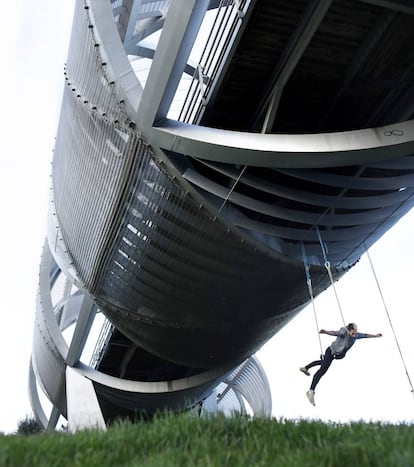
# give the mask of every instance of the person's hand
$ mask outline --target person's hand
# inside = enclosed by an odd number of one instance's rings
[[[383,334],[380,333],[376,334],[376,337],[382,337],[382,335]]]
[[[322,329],[320,330],[320,334],[325,334],[328,332],[326,330]]]

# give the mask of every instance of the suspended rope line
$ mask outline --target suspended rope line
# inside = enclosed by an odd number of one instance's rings
[[[310,272],[310,268],[308,263],[304,244],[302,242],[302,254],[307,283],[312,304],[317,333],[317,334],[319,341],[320,350],[320,354],[323,355],[323,349],[320,335],[319,330],[320,330],[317,317],[316,309],[314,301],[314,297],[311,279]]]
[[[247,167],[247,165],[245,165],[238,176],[228,193],[221,206],[218,211],[219,214],[222,210],[224,206],[230,197],[236,186],[239,181],[243,175]]]
[[[331,266],[329,260],[328,260],[325,246],[322,240],[320,232],[318,227],[316,225],[316,229],[324,259],[324,265],[328,273],[332,287],[334,291],[339,310],[344,327],[346,326],[346,323],[344,318],[342,309],[336,289],[331,269]]]
[[[367,257],[369,261],[373,275],[375,279],[383,304],[390,326],[393,333],[396,344],[400,355],[411,390],[414,397],[414,388],[402,353],[397,336],[396,335],[390,316],[382,291],[369,253],[368,249],[365,244],[365,249]]]

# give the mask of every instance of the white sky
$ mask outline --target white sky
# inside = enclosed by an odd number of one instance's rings
[[[7,15],[2,16],[0,48],[2,60],[2,70],[0,86],[2,108],[0,186],[2,226],[0,244],[2,263],[0,280],[2,297],[0,355],[1,382],[0,391],[0,432],[14,432],[20,419],[32,414],[28,397],[28,367],[32,341],[32,332],[41,249],[45,236],[52,154],[59,116],[64,79],[63,71],[70,35],[75,0],[43,0],[41,5],[30,0],[15,0]],[[336,285],[346,321],[357,321],[360,331],[384,334],[384,338],[358,341],[344,360],[335,362],[317,387],[316,407],[311,406],[305,396],[311,379],[299,372],[299,367],[318,357],[320,352],[312,307],[308,307],[263,348],[259,355],[272,387],[274,416],[288,418],[317,418],[342,422],[357,420],[414,421],[414,401],[401,359],[367,260],[363,258],[357,266]],[[414,383],[413,304],[412,282],[413,264],[414,212],[411,212],[370,251],[410,377]],[[320,327],[337,330],[342,324],[333,290],[328,290],[315,302]],[[322,336],[324,349],[333,338]]]

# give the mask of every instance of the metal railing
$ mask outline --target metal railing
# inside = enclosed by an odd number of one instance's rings
[[[99,364],[103,355],[103,352],[107,346],[111,337],[115,327],[109,320],[105,318],[104,322],[94,348],[89,365],[92,368],[96,368]]]
[[[212,26],[201,54],[200,59],[178,117],[179,121],[195,123],[200,119],[210,97],[214,87],[226,61],[246,13],[250,4],[251,0],[239,0],[235,1],[221,0],[216,13]]]

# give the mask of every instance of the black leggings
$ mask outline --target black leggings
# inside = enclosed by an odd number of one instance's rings
[[[325,352],[323,359],[315,361],[305,366],[308,369],[320,365],[319,369],[314,375],[310,389],[315,390],[315,389],[321,378],[328,370],[334,358],[331,351],[331,347],[328,347]]]

